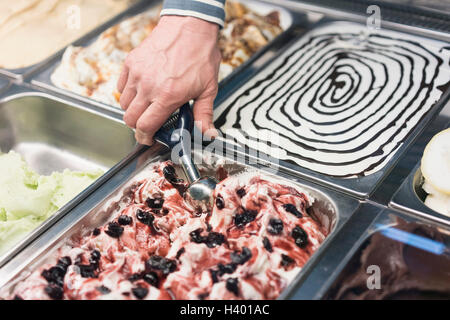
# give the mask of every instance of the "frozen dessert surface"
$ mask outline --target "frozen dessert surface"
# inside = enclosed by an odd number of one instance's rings
[[[270,156],[326,175],[344,178],[353,178],[372,174],[382,169],[400,148],[407,136],[440,98],[450,82],[448,63],[450,56],[449,50],[440,50],[448,44],[431,41],[386,30],[372,31],[362,24],[342,22],[333,22],[316,28],[305,34],[278,58],[233,94],[215,110],[215,124],[226,136],[228,142],[259,150],[265,148]]]
[[[389,238],[381,232],[377,232],[366,241],[345,268],[327,296],[328,299],[443,299],[450,300],[450,260],[448,253],[449,237],[439,232],[436,228],[414,222],[408,222],[399,219],[398,223],[392,228],[404,232],[443,244],[447,247],[447,253],[438,254],[418,248],[412,245]],[[368,289],[368,278],[374,274],[367,271],[370,266],[378,266],[380,270],[380,289]],[[412,235],[409,239],[413,239]]]
[[[120,200],[109,205],[102,214],[109,218],[108,223],[92,230],[86,230],[73,238],[58,249],[58,253],[5,295],[9,298],[36,299],[275,299],[283,291],[325,239],[328,231],[307,213],[315,200],[299,188],[274,182],[259,173],[249,173],[231,176],[221,181],[215,191],[213,209],[202,212],[193,208],[183,195],[187,184],[176,175],[173,165],[169,162],[151,164],[126,190]]]
[[[124,61],[128,53],[139,45],[152,31],[159,19],[159,8],[154,8],[125,20],[102,33],[95,42],[86,47],[68,47],[63,56],[61,63],[52,75],[51,80],[56,86],[119,108],[119,100],[120,96],[116,89],[116,85]],[[223,79],[281,32],[279,12],[273,12],[265,16],[260,15],[238,2],[227,1],[226,8],[226,18],[225,25],[219,36],[219,46],[223,57],[219,72],[219,80]]]
[[[427,194],[425,201],[424,200],[425,205],[438,212],[445,215],[450,217],[450,194],[443,193],[436,189],[430,184],[425,180],[424,185],[423,183],[422,187]]]
[[[425,200],[427,206],[440,213],[450,217],[450,128],[435,135],[425,148],[421,163],[421,170],[424,180],[422,187],[427,194],[428,194]]]
[[[0,68],[15,69],[29,66],[45,59],[68,44],[120,12],[129,6],[130,0],[19,0],[15,1],[0,1],[0,41],[2,45],[0,52]]]
[[[4,253],[28,233],[34,229],[93,182],[97,177],[101,175],[101,172],[84,173],[80,172],[74,172],[67,170],[63,172],[56,172],[49,176],[42,176],[33,171],[26,163],[19,154],[12,151],[6,154],[0,154],[0,254]]]

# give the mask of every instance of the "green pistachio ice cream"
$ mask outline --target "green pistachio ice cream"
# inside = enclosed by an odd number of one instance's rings
[[[37,227],[44,221],[88,186],[102,174],[101,170],[88,173],[65,170],[64,172],[56,172],[49,176],[42,176],[33,171],[26,163],[19,154],[12,151],[7,154],[0,153],[0,256],[4,253],[21,239],[28,233]]]

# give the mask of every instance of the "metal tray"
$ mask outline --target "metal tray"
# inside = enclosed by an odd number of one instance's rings
[[[134,133],[118,120],[96,113],[80,104],[76,104],[36,91],[14,85],[4,94],[0,98],[0,148],[4,153],[13,150],[21,154],[29,165],[40,174],[46,175],[66,169],[81,170],[103,169],[107,172],[77,197],[62,208],[7,252],[0,257],[0,266],[4,264],[34,239],[45,231],[79,202],[113,175],[124,162],[119,162],[131,152],[135,147]]]
[[[381,27],[386,28],[413,33],[427,37],[449,42],[450,40],[450,34],[446,32],[449,28],[448,20],[442,12],[438,15],[422,10],[411,10],[410,5],[406,11],[403,5],[396,6],[386,2],[384,3],[377,3],[381,8],[382,12],[382,22]],[[366,1],[340,1],[336,0],[306,1],[276,0],[278,4],[286,7],[294,11],[306,11],[309,13],[320,14],[335,19],[367,23],[368,15],[366,11],[368,5]]]
[[[6,69],[0,68],[0,74],[14,79],[23,80],[41,70],[44,68],[56,58],[60,56],[65,50],[68,45],[63,47],[63,48],[52,54],[47,58],[42,61],[32,65],[26,67],[14,69]],[[125,14],[130,11],[136,10],[136,8],[139,8],[148,1],[142,0],[138,0],[138,2],[133,4],[126,9],[120,13],[104,22],[85,34],[80,36],[81,37],[71,43],[75,45],[82,42],[85,39],[90,37],[103,31],[107,26],[121,18]]]
[[[330,187],[362,200],[369,198],[400,159],[402,155],[414,142],[427,126],[444,107],[450,99],[450,87],[448,87],[441,97],[408,134],[401,145],[394,154],[387,164],[380,170],[367,176],[354,178],[339,178],[325,175],[289,162],[271,157],[266,154],[255,158],[255,155],[259,153],[236,145],[227,148],[231,151],[242,156],[248,156],[258,162],[267,166],[278,166],[279,170],[298,176],[324,186]],[[306,30],[311,30],[318,27],[332,23],[338,24],[350,22],[357,23],[361,23],[361,16],[345,13],[331,12],[325,8],[317,7],[299,3],[290,5],[285,1],[281,2],[287,6],[294,8],[307,10],[311,9],[325,13],[319,21],[310,25]],[[408,26],[391,23],[386,23],[383,28],[390,27],[389,31],[399,32],[411,35],[417,37],[423,37],[428,41],[436,41],[449,40],[448,35],[430,31],[429,33],[423,30],[419,32],[413,28]],[[237,95],[237,92],[227,92],[225,93],[219,93],[220,99],[216,99],[215,108],[215,112],[229,104]],[[235,89],[241,89],[243,91],[254,82],[248,83],[248,78],[238,83],[233,84]],[[277,56],[268,61],[258,72],[266,68],[276,61],[279,57]],[[301,39],[303,32],[298,38],[293,40],[285,48],[286,51]],[[347,20],[346,21],[334,19],[337,17]],[[220,144],[225,141],[219,137]]]
[[[427,195],[425,191],[422,188],[424,180],[420,168],[421,162],[419,161],[413,170],[408,176],[394,195],[389,205],[391,207],[402,211],[408,213],[425,217],[431,220],[445,224],[450,226],[450,217],[437,212],[425,205],[424,201]],[[450,128],[450,123],[446,126]]]
[[[8,87],[9,82],[8,80],[4,78],[0,78],[0,93],[4,91],[5,90],[6,90],[7,85]]]
[[[325,251],[318,260],[314,268],[306,277],[306,279],[300,284],[296,290],[292,290],[282,298],[297,300],[315,300],[323,296],[323,291],[329,287],[330,279],[334,279],[339,271],[338,267],[347,259],[347,256],[351,254],[353,247],[358,246],[359,240],[365,233],[367,229],[382,210],[384,209],[364,202],[353,215],[333,240],[330,245],[325,248]]]
[[[288,38],[290,33],[296,24],[303,16],[296,15],[284,8],[269,2],[264,2],[257,0],[235,0],[242,3],[252,9],[263,14],[275,10],[280,11],[280,23],[284,31],[274,39],[266,46],[262,48],[225,78],[218,85],[222,87],[229,83],[239,74],[249,66],[251,65],[269,49],[274,45],[282,42]],[[90,98],[56,86],[51,82],[51,76],[60,63],[63,52],[59,52],[58,57],[44,70],[31,78],[31,83],[36,86],[52,92],[57,92],[96,106],[96,107],[123,115],[124,111],[120,108],[115,107],[103,102],[95,100]],[[160,1],[147,2],[147,5],[140,6],[140,10],[132,10],[121,16],[121,20],[115,19],[113,23],[108,23],[107,27],[111,27],[121,21],[148,10],[155,10],[155,15],[161,4]],[[87,47],[97,40],[100,32],[83,38],[75,44],[78,46]],[[107,28],[102,28],[102,31]]]
[[[52,254],[71,237],[78,234],[83,229],[96,227],[110,219],[110,215],[105,215],[105,208],[116,201],[131,182],[130,180],[140,172],[150,163],[167,159],[171,155],[160,145],[154,145],[132,160],[107,182],[94,192],[83,202],[77,206],[54,226],[51,231],[43,234],[0,270],[0,290],[8,290],[25,275],[47,259],[51,258]],[[297,286],[303,279],[308,270],[312,269],[317,259],[330,244],[359,206],[358,201],[320,187],[316,187],[312,184],[281,173],[275,177],[288,183],[293,183],[309,191],[317,200],[314,206],[321,209],[329,222],[331,232],[320,248],[312,257],[297,276],[291,285],[281,294],[285,296],[289,291],[296,290]],[[271,172],[268,168],[244,165],[238,161],[227,159],[232,162],[229,168],[233,168],[237,172],[250,168]]]
[[[327,299],[333,288],[338,285],[342,273],[346,268],[351,260],[371,236],[384,230],[389,227],[394,227],[399,223],[395,220],[398,217],[409,222],[417,222],[425,225],[429,225],[438,228],[440,232],[450,236],[450,229],[447,227],[439,224],[431,223],[420,218],[414,218],[397,212],[392,210],[386,209],[379,213],[373,221],[367,228],[359,240],[355,242],[353,247],[347,252],[345,256],[334,269],[332,274],[323,285],[320,290],[318,290],[312,298],[315,299]],[[447,252],[449,243],[447,242],[450,237],[448,237],[445,244],[447,247]]]

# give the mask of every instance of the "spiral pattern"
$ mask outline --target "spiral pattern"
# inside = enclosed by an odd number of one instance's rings
[[[273,157],[325,174],[338,177],[351,177],[369,175],[381,169],[391,158],[411,131],[439,99],[449,84],[450,74],[448,66],[449,52],[443,43],[429,40],[423,41],[419,38],[390,31],[367,32],[367,28],[361,24],[337,22],[315,29],[304,36],[286,52],[220,106],[216,112],[216,126],[225,134],[228,141],[264,151]]]

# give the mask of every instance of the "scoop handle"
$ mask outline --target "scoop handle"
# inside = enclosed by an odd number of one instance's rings
[[[180,108],[180,112],[178,126],[180,137],[172,137],[181,144],[180,159],[180,163],[187,178],[190,184],[200,179],[200,174],[195,164],[193,163],[191,155],[189,146],[191,142],[191,134],[193,130],[194,126],[194,118],[192,110],[189,104],[187,103]]]

